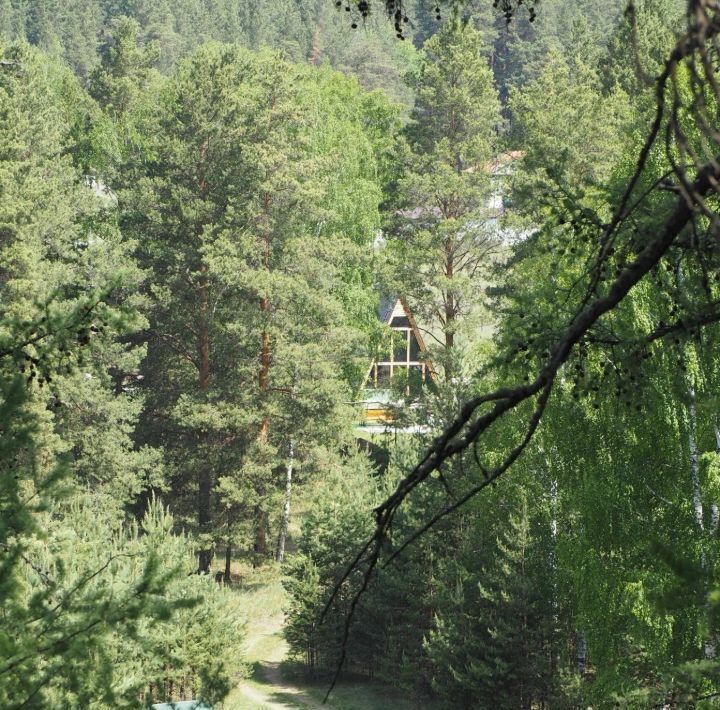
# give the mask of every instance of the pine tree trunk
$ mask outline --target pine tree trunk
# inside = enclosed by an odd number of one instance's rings
[[[198,376],[198,384],[200,392],[204,394],[208,390],[210,383],[210,345],[209,322],[210,313],[209,300],[209,287],[207,275],[207,267],[202,265],[198,291],[199,301],[199,317],[197,343],[199,361]],[[200,534],[210,532],[212,514],[211,511],[212,471],[205,465],[199,465],[198,470],[198,523]],[[198,166],[198,189],[200,196],[204,197],[207,191],[207,182],[205,178],[205,162],[208,145],[207,140],[201,145]],[[208,574],[213,555],[212,549],[200,549],[198,556],[198,572],[202,574]]]
[[[263,557],[267,556],[267,514],[261,505],[267,493],[264,483],[260,482],[258,486],[257,493],[261,503],[256,506],[255,513],[255,522],[256,526],[254,550],[257,555]],[[261,337],[261,363],[259,377],[259,385],[262,399],[269,388],[270,354],[270,335],[264,331]],[[267,443],[269,430],[269,417],[264,414],[258,436],[258,440],[262,446]],[[269,310],[269,303],[267,298],[262,298],[261,303],[261,310]]]
[[[283,517],[277,545],[276,557],[276,561],[281,564],[284,560],[285,548],[291,509],[292,477],[293,473],[294,455],[293,442],[290,440],[289,449],[289,457],[286,472],[286,482],[285,499],[283,511]]]
[[[453,295],[448,286],[445,292],[443,305],[445,318],[444,328],[445,332],[445,356],[444,369],[446,382],[449,382],[454,375],[453,358],[454,342],[456,322],[456,310]],[[445,251],[446,255],[445,264],[445,276],[451,284],[454,274],[454,258],[451,244],[446,241]]]
[[[209,298],[207,283],[204,276],[199,288],[200,308],[200,321],[198,329],[198,350],[199,362],[198,383],[199,389],[203,393],[208,390],[210,382],[210,343],[208,322]],[[201,534],[209,532],[212,518],[211,511],[212,471],[205,465],[200,465],[197,472],[198,478],[198,526]],[[208,574],[212,560],[212,549],[207,548],[199,550],[198,557],[198,572],[202,574]]]
[[[263,508],[262,503],[267,493],[264,483],[259,482],[257,492],[260,501],[255,510],[255,533],[254,551],[257,557],[267,557],[267,513]],[[270,334],[264,329],[261,335],[260,367],[258,376],[261,404],[264,408],[269,388],[269,377],[271,365],[271,341]],[[263,265],[266,270],[270,268],[270,236],[269,229],[266,230],[263,236]],[[270,423],[268,415],[264,413],[258,436],[258,440],[262,447],[267,443]],[[266,315],[270,309],[270,301],[266,295],[260,298],[260,312]],[[266,193],[263,197],[263,206],[266,216],[268,211],[271,197]]]
[[[261,504],[267,493],[265,485],[262,481],[258,483],[257,494],[261,502],[255,507],[255,537],[254,550],[258,555],[265,556],[267,552],[267,537],[266,533],[267,515]],[[262,338],[260,380],[261,395],[268,390],[268,377],[270,366],[270,339],[268,334],[263,331]],[[258,440],[262,446],[267,443],[269,430],[269,418],[266,414],[262,419],[258,436]]]
[[[320,39],[320,29],[317,27],[313,35],[311,50],[309,57],[309,63],[314,66],[318,66],[320,63],[321,52]]]
[[[223,579],[226,585],[231,582],[231,570],[232,550],[231,545],[228,543],[226,547],[225,554],[225,567]]]

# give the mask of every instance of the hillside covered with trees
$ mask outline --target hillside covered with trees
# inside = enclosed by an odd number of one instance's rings
[[[715,344],[719,335],[720,11],[711,0],[540,0],[348,1],[312,0],[0,0],[0,708],[131,708],[193,698],[216,708],[315,707],[328,690],[328,707],[370,708],[375,694],[400,708],[466,708],[713,707],[720,697],[720,381]],[[266,612],[285,638],[271,671],[257,668]],[[278,685],[282,676],[305,689],[286,704],[262,703],[254,682]]]

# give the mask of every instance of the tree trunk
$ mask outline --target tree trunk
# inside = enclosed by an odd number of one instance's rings
[[[696,397],[694,388],[691,387],[689,391],[688,420],[688,437],[693,507],[695,519],[701,541],[701,566],[705,585],[708,581],[707,559],[705,551],[705,531],[703,506],[697,443],[696,437],[697,427]],[[704,655],[706,659],[714,659],[716,654],[716,640],[711,636],[704,641]],[[710,614],[709,605],[706,601],[706,612]]]
[[[449,283],[444,298],[444,307],[445,321],[444,325],[445,335],[445,354],[444,369],[446,382],[449,382],[453,376],[454,372],[453,362],[454,356],[454,342],[457,312],[456,311],[456,306],[452,292],[450,288],[454,274],[454,256],[451,243],[446,242],[445,249],[446,256],[445,269],[445,275]]]
[[[713,501],[711,505],[710,533],[713,537],[717,535],[718,529],[720,522],[720,510],[717,501]],[[716,455],[720,456],[720,428],[715,424],[714,428],[716,444]]]
[[[198,352],[199,360],[198,385],[201,393],[206,392],[210,384],[210,342],[208,320],[209,300],[208,285],[203,275],[199,288],[200,310],[200,320],[198,328]],[[207,465],[199,465],[197,473],[198,477],[198,526],[201,534],[210,532],[211,520],[212,516],[211,510],[212,472]],[[212,558],[212,549],[208,548],[199,550],[198,557],[198,573],[208,574]]]
[[[550,564],[552,579],[552,598],[551,602],[553,625],[554,630],[560,628],[559,597],[557,586],[557,562],[556,555],[558,532],[558,479],[552,478],[550,485],[550,494],[551,514],[550,529],[551,537]],[[555,674],[561,665],[560,648],[555,646],[553,637],[549,641],[549,652],[551,674]],[[546,457],[548,470],[552,470],[550,458]],[[543,699],[543,708],[545,703]]]
[[[696,403],[696,398],[694,389],[690,388],[689,392],[688,421],[688,439],[690,458],[690,465],[693,507],[696,524],[701,535],[704,533],[704,521],[700,480],[700,475],[696,437],[697,424]],[[703,569],[705,566],[705,554],[703,550],[701,553]]]
[[[207,275],[207,267],[202,265],[198,288],[199,306],[199,320],[197,332],[198,366],[198,384],[200,392],[204,394],[209,388],[210,380],[209,285]],[[197,503],[198,517],[198,526],[201,535],[210,532],[212,514],[211,510],[212,472],[207,465],[200,465],[197,472],[198,480],[198,499]],[[197,185],[200,196],[204,198],[208,187],[205,177],[205,162],[208,146],[207,140],[201,145],[198,166],[198,181]],[[199,550],[198,557],[198,573],[205,574],[209,573],[213,552],[211,548]]]
[[[263,509],[262,502],[267,494],[264,482],[260,481],[258,485],[257,493],[261,502],[255,508],[255,534],[254,551],[258,557],[267,557],[267,512]],[[265,406],[269,385],[269,377],[271,365],[271,341],[270,334],[265,329],[266,325],[264,322],[261,338],[260,365],[258,379],[260,394],[261,406]],[[270,231],[267,227],[262,237],[263,245],[263,267],[268,271],[270,266]],[[258,435],[258,441],[262,447],[267,443],[270,423],[268,415],[264,413]],[[268,297],[264,295],[260,299],[260,310],[262,314],[267,314],[270,309],[270,302]],[[270,197],[267,193],[263,198],[263,206],[266,216],[268,211],[270,201]]]
[[[309,63],[314,66],[319,66],[320,62],[321,53],[320,38],[320,30],[318,27],[314,32],[313,36],[311,49],[309,57]]]
[[[587,664],[587,641],[584,632],[581,630],[577,632],[576,639],[576,666],[578,674],[582,677],[584,677]]]
[[[267,514],[261,504],[267,493],[265,485],[261,480],[258,484],[257,492],[261,502],[255,508],[255,521],[256,525],[254,550],[257,555],[263,557],[267,555]],[[261,337],[261,347],[259,381],[259,386],[262,400],[264,401],[269,385],[270,357],[270,335],[264,330]],[[258,435],[258,442],[262,445],[267,444],[269,429],[269,417],[264,414]],[[265,311],[269,310],[269,301],[264,297],[261,301],[261,310]]]
[[[223,578],[225,584],[229,584],[231,581],[231,571],[232,549],[230,544],[228,543],[226,547],[225,554],[225,566]]]
[[[276,561],[280,563],[284,561],[285,548],[291,509],[292,477],[293,473],[294,455],[293,442],[290,440],[289,449],[289,455],[286,473],[286,482],[285,499],[283,511],[283,517],[277,545],[276,557]]]

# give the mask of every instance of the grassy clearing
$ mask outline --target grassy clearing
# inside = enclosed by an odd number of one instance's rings
[[[288,647],[282,634],[287,595],[283,587],[280,566],[273,564],[255,570],[248,562],[234,561],[232,567],[234,587],[246,616],[246,630],[245,659],[250,667],[250,676],[240,680],[223,705],[223,710],[273,710],[299,708],[307,710],[428,710],[435,709],[425,701],[418,702],[409,699],[393,688],[365,680],[339,682],[328,704],[322,704],[327,688],[327,681],[310,682],[302,672],[300,666],[287,659]],[[304,490],[299,488],[294,504],[289,533],[288,550],[293,550],[305,511],[312,506],[312,498],[308,499]]]

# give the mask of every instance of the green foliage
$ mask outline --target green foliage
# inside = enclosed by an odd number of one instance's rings
[[[36,707],[135,705],[159,676],[193,677],[193,688],[211,700],[226,694],[234,667],[236,627],[228,623],[227,602],[207,580],[186,579],[193,553],[186,539],[171,534],[172,518],[157,506],[151,506],[140,528],[126,523],[125,510],[149,484],[162,482],[159,452],[134,445],[134,427],[143,404],[134,386],[143,349],[126,340],[146,322],[138,310],[145,302],[135,294],[144,275],[132,259],[133,243],[122,238],[117,227],[113,195],[85,178],[75,160],[81,107],[72,105],[72,97],[83,95],[67,72],[25,45],[2,47],[0,147],[3,157],[0,179],[4,198],[0,220],[2,265],[0,296],[0,401],[3,411],[0,450],[0,521],[3,574],[0,598],[4,621],[0,649],[0,704],[12,708],[26,703]]]
[[[681,25],[682,7],[674,0],[636,2],[636,30],[619,17],[620,4],[543,0],[536,15],[516,13],[510,27],[480,0],[438,24],[432,2],[407,3],[416,24],[399,19],[402,43],[381,13],[337,12],[323,0],[76,0],[0,1],[0,548],[0,706],[133,707],[186,693],[219,702],[241,671],[242,612],[231,592],[192,570],[208,571],[215,548],[269,557],[294,485],[307,486],[312,503],[285,569],[290,602],[286,634],[292,653],[317,675],[332,672],[343,649],[344,621],[364,581],[362,564],[339,589],[323,624],[317,616],[372,527],[372,509],[408,471],[465,400],[489,388],[533,378],[589,293],[599,295],[662,227],[677,198],[669,167],[687,153],[672,141],[650,151],[635,194],[647,194],[620,227],[597,274],[598,239],[635,168],[654,99],[647,75],[657,72]],[[503,479],[372,577],[349,631],[345,670],[397,685],[423,706],[525,708],[690,703],[717,693],[719,475],[717,327],[688,328],[718,297],[715,233],[701,217],[656,270],[580,342],[560,371],[541,429],[508,480]],[[400,411],[394,425],[416,424],[423,434],[387,436],[389,470],[379,475],[354,449],[352,401],[366,371],[375,326],[376,282],[407,298],[446,376],[422,401]],[[479,450],[454,460],[412,497],[396,519],[381,564],[419,526],[482,482],[485,470],[503,460],[525,433],[531,409],[525,405],[492,429]],[[711,154],[697,111],[714,127],[719,109],[709,90],[693,101],[694,78],[681,66],[674,74],[679,125],[694,155]],[[383,206],[388,227],[384,254],[376,256]]]
[[[514,467],[515,490],[505,481],[451,519],[438,522],[433,538],[416,542],[393,569],[381,569],[355,622],[368,634],[381,632],[373,614],[398,593],[406,605],[402,630],[386,622],[384,640],[366,648],[364,661],[386,667],[399,683],[402,665],[393,662],[397,646],[410,660],[410,677],[432,677],[436,693],[450,705],[528,707],[545,702],[552,707],[603,706],[611,701],[631,707],[713,698],[717,689],[715,589],[717,585],[716,402],[715,329],[678,328],[677,337],[643,339],[641,334],[694,318],[716,294],[715,280],[703,279],[703,257],[679,248],[578,346],[560,374],[538,438]],[[517,83],[510,95],[514,145],[523,155],[512,167],[514,221],[528,229],[496,274],[497,337],[493,354],[468,385],[471,393],[533,377],[578,310],[589,285],[601,231],[628,182],[645,134],[648,103],[622,55],[606,57],[593,39],[574,52],[563,45],[532,66],[533,81]],[[445,505],[459,499],[482,474],[472,456],[465,456],[412,496],[394,525],[388,549]],[[621,229],[593,292],[606,293],[611,277],[634,259],[648,238],[658,231],[675,203],[674,195],[656,191]],[[519,440],[526,425],[520,415],[493,429],[475,454],[488,469]],[[646,194],[681,153],[671,144],[668,151],[652,150],[635,194]],[[647,62],[664,54],[670,31],[653,36],[650,22],[641,49]],[[441,389],[437,401],[427,401],[420,420],[436,423],[453,407]],[[680,113],[685,135],[698,153],[705,154],[695,112]],[[679,100],[690,100],[683,70],[678,71]],[[657,27],[673,22],[673,8],[664,5]],[[603,71],[607,66],[619,67],[616,80]],[[587,36],[588,28],[577,22],[576,36]],[[416,572],[428,590],[417,593]],[[412,613],[431,610],[429,622]],[[414,637],[405,630],[414,623],[420,632]],[[417,458],[399,464],[407,470]]]
[[[135,20],[125,17],[120,17],[113,20],[106,46],[102,48],[100,65],[93,72],[89,79],[88,91],[106,113],[116,120],[133,111],[143,92],[147,91],[153,74],[152,70],[159,53],[156,43],[150,43],[147,47],[139,44],[140,27]]]
[[[558,184],[582,205],[588,204],[596,208],[598,196],[607,200],[607,190],[612,172],[627,149],[632,115],[628,96],[620,89],[608,94],[603,92],[597,70],[578,57],[568,60],[554,50],[545,59],[535,80],[522,89],[512,90],[509,104],[513,113],[515,138],[523,148],[522,164],[513,177],[513,205],[537,219],[548,185]],[[596,120],[601,114],[606,118],[601,121]],[[588,203],[581,202],[586,197],[590,197]]]
[[[150,155],[138,153],[130,182],[120,191],[121,225],[141,242],[140,260],[157,275],[147,292],[151,301],[150,343],[145,371],[149,394],[147,442],[167,444],[176,505],[186,521],[197,520],[196,530],[204,542],[246,540],[252,525],[263,556],[269,515],[280,508],[281,472],[290,443],[295,441],[295,463],[303,477],[320,468],[326,455],[347,441],[349,387],[342,374],[357,378],[353,359],[372,308],[368,248],[379,222],[378,207],[389,171],[388,153],[396,112],[379,94],[363,94],[355,81],[325,69],[317,71],[283,62],[275,52],[256,54],[227,45],[208,45],[189,57],[159,96]]]
[[[186,539],[172,535],[172,519],[159,505],[151,505],[141,526],[128,529],[116,519],[115,502],[92,494],[76,495],[68,484],[72,465],[55,457],[42,412],[32,401],[32,389],[19,373],[30,361],[32,378],[50,384],[57,373],[57,361],[76,370],[85,346],[72,345],[72,333],[88,326],[98,305],[90,300],[69,313],[49,308],[41,322],[5,320],[0,356],[0,410],[3,415],[0,442],[0,544],[2,578],[0,600],[4,620],[0,640],[0,702],[7,707],[25,706],[50,707],[83,705],[87,707],[134,706],[151,681],[171,673],[182,678],[193,674],[198,694],[211,700],[226,694],[238,627],[228,623],[228,603],[209,580],[186,576],[193,559]],[[27,357],[31,346],[35,355]]]
[[[39,0],[30,4],[20,0],[3,0],[0,4],[0,34],[12,39],[24,39],[43,50],[67,61],[78,76],[99,92],[98,74],[115,74],[113,100],[126,100],[127,81],[118,82],[118,69],[129,78],[127,58],[119,60],[132,22],[141,45],[152,48],[150,64],[169,73],[179,61],[209,41],[231,42],[255,50],[268,47],[281,51],[291,61],[319,64],[328,62],[335,68],[357,76],[365,87],[371,89],[383,88],[395,99],[410,104],[411,97],[403,86],[402,75],[412,61],[413,46],[399,43],[385,17],[372,16],[359,31],[352,31],[345,13],[335,13],[325,0],[184,0],[177,2],[150,0]]]
[[[553,699],[555,653],[558,649],[551,600],[553,596],[553,566],[543,541],[548,539],[550,530],[546,516],[531,522],[526,490],[520,490],[515,501],[510,494],[501,502],[518,511],[504,520],[499,539],[487,540],[487,530],[480,528],[467,531],[476,546],[483,540],[481,560],[468,558],[457,564],[455,588],[446,590],[447,597],[438,616],[436,629],[428,635],[425,648],[434,667],[433,687],[448,703],[458,707],[473,707],[478,703],[510,708],[529,707]]]
[[[2,279],[0,314],[4,320],[19,318],[41,321],[49,317],[42,304],[51,302],[58,313],[69,312],[96,293],[95,320],[77,332],[75,345],[85,345],[80,370],[57,369],[51,382],[33,384],[33,401],[45,408],[46,428],[57,436],[55,451],[72,451],[74,478],[85,485],[102,486],[121,508],[146,486],[159,459],[151,450],[136,449],[130,435],[143,403],[130,387],[144,349],[120,341],[145,323],[138,309],[143,302],[135,293],[144,276],[130,255],[135,245],[119,234],[111,198],[85,178],[68,152],[76,136],[75,114],[71,113],[62,92],[78,90],[71,76],[30,48],[10,45],[2,53],[11,66],[0,73],[0,91],[3,95],[4,118],[0,124],[0,149],[4,155],[0,177],[4,197],[0,214]],[[30,346],[28,356],[37,357]]]
[[[616,27],[609,42],[607,54],[601,61],[604,79],[607,87],[616,82],[629,93],[635,95],[638,106],[646,106],[652,111],[652,100],[653,88],[651,78],[660,73],[666,54],[670,51],[676,40],[678,31],[684,26],[686,4],[680,0],[646,0],[632,4],[634,16],[629,14]],[[641,104],[641,94],[645,94],[644,100]]]
[[[365,461],[360,457],[356,457],[325,471],[322,482],[316,484],[315,504],[303,521],[302,532],[298,542],[298,553],[286,564],[287,579],[284,583],[290,597],[285,635],[293,656],[303,659],[310,673],[326,673],[334,668],[342,644],[344,616],[353,593],[360,581],[358,577],[353,578],[340,593],[326,622],[319,624],[318,612],[326,602],[330,591],[345,569],[347,561],[370,531],[369,522],[366,512],[379,497],[380,490]],[[353,628],[349,664],[352,669],[356,660],[360,667],[368,663],[377,647],[377,627],[369,628],[363,624]],[[370,602],[364,607],[378,620],[381,610]]]

